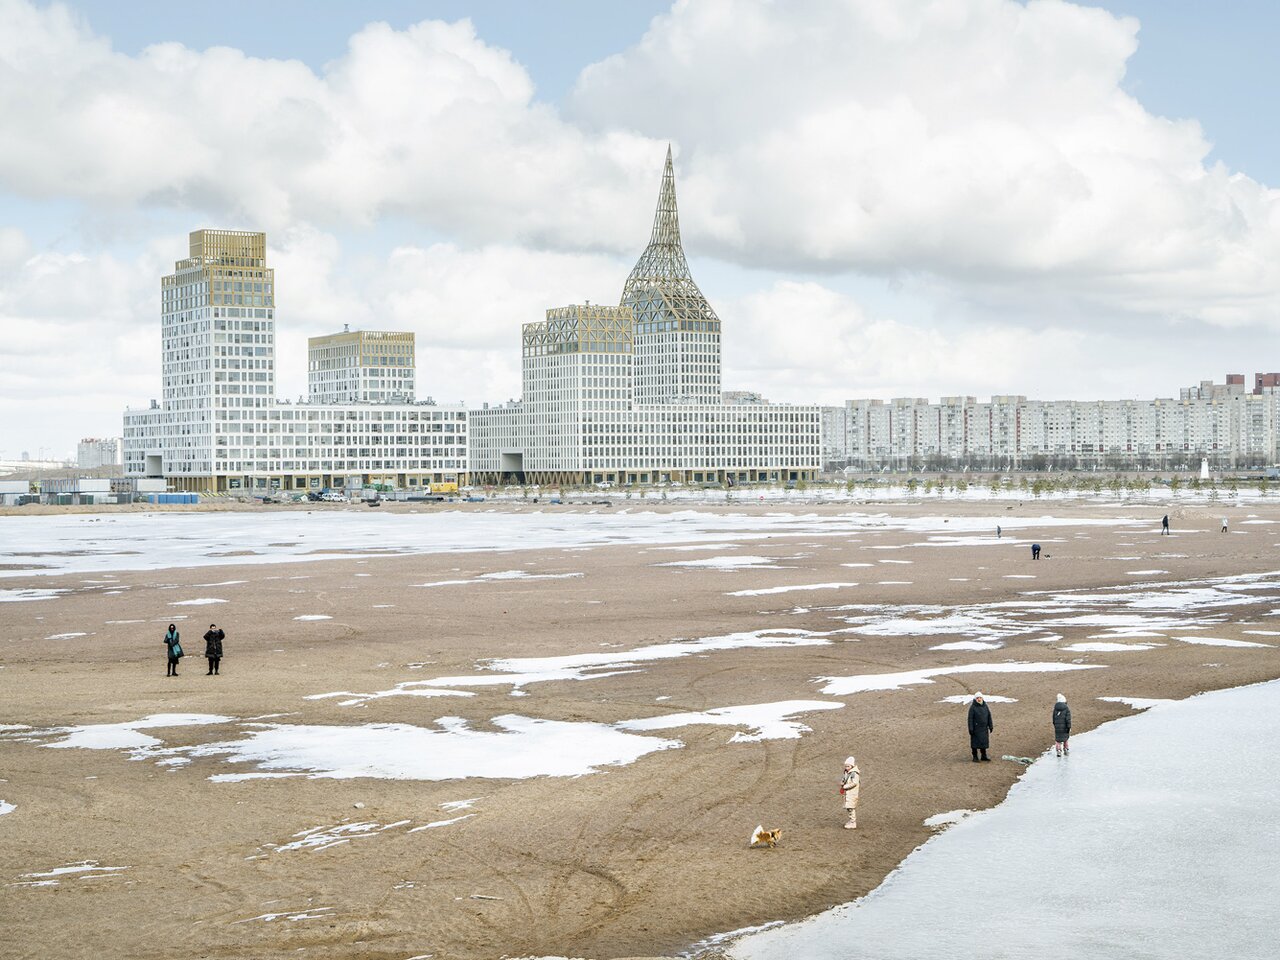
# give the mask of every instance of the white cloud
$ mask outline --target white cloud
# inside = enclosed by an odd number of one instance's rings
[[[960,296],[1012,295],[1025,303],[1063,289],[1086,309],[1199,317],[1223,325],[1276,321],[1280,311],[1280,193],[1204,160],[1210,148],[1197,122],[1153,116],[1119,86],[1136,44],[1137,20],[1051,0],[920,0],[887,4],[873,0],[807,0],[775,6],[740,0],[716,4],[680,2],[634,47],[584,70],[573,95],[569,116],[600,131],[623,124],[644,134],[674,136],[682,149],[684,206],[712,212],[684,223],[691,245],[729,259],[774,268],[934,274],[950,279]]]

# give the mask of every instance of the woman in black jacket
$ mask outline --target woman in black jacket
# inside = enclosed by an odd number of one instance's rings
[[[209,667],[207,675],[218,675],[220,662],[223,655],[223,641],[225,637],[224,631],[212,623],[204,636],[206,644],[206,651],[205,655],[208,661]]]
[[[980,692],[975,694],[968,713],[968,727],[973,762],[988,761],[987,751],[989,747],[989,735],[994,730],[994,726],[990,710]]]
[[[1064,695],[1058,693],[1052,714],[1052,720],[1055,738],[1055,747],[1057,756],[1069,755],[1069,738],[1071,727],[1071,711]]]

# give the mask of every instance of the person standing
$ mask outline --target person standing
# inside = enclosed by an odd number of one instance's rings
[[[1167,514],[1162,517],[1162,524],[1161,535],[1169,535],[1169,518]]]
[[[1037,543],[1033,543],[1031,546],[1032,559],[1038,561],[1040,555],[1041,549],[1040,545]]]
[[[1056,754],[1060,757],[1065,754],[1069,755],[1069,738],[1071,727],[1071,711],[1064,695],[1058,693],[1052,714],[1052,721],[1054,729]]]
[[[226,633],[211,623],[209,629],[204,636],[206,647],[205,655],[208,661],[209,667],[207,675],[218,675],[220,662],[223,655],[223,642]]]
[[[1228,533],[1228,518],[1224,517],[1221,522],[1221,533]]]
[[[1002,535],[1002,530],[1000,525],[997,525],[996,529],[997,539],[1001,539]]]
[[[848,819],[844,825],[845,829],[856,829],[856,809],[859,797],[860,781],[860,772],[854,757],[850,755],[845,761],[840,787],[844,808],[847,812]]]
[[[184,654],[180,642],[180,635],[174,623],[170,623],[164,639],[167,649],[168,672],[165,676],[178,676],[177,668],[179,661]]]
[[[968,712],[968,727],[973,762],[988,761],[989,737],[994,728],[991,712],[982,695],[979,691],[974,696]]]

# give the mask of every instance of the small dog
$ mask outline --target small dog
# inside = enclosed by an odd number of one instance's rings
[[[776,846],[781,837],[782,829],[765,830],[762,825],[756,828],[752,835],[749,846],[754,847],[762,845],[772,848]]]

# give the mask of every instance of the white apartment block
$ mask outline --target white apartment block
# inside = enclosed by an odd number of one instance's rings
[[[935,404],[923,399],[849,400],[841,407],[823,407],[823,468],[868,470],[969,469],[1002,471],[1030,469],[1162,469],[1197,468],[1204,457],[1216,469],[1260,468],[1280,460],[1280,396],[1269,385],[1254,388],[1260,392],[1246,393],[1240,381],[1217,386],[1207,382],[1182,391],[1182,399],[1095,401],[1035,401],[1022,396],[995,396],[983,403],[972,397],[945,397]]]
[[[126,475],[166,478],[174,489],[203,492],[296,491],[372,483],[411,488],[460,477],[467,467],[467,423],[465,410],[417,403],[287,403],[275,398],[275,306],[273,270],[266,265],[266,234],[242,231],[200,230],[191,233],[189,254],[162,283],[162,401],[124,414],[124,454]]]
[[[413,402],[415,398],[415,336],[412,332],[352,331],[345,329],[342,333],[308,339],[308,401],[312,403],[385,402]]]
[[[470,472],[478,478],[534,482],[644,484],[670,482],[713,483],[787,482],[813,478],[821,461],[819,408],[768,404],[754,395],[736,393],[728,403],[721,398],[720,321],[692,278],[681,246],[671,157],[668,151],[651,240],[625,285],[620,306],[576,305],[548,310],[544,321],[525,324],[522,331],[523,401],[470,412]]]
[[[119,467],[123,461],[123,443],[120,437],[111,438],[85,438],[79,441],[77,448],[77,467],[81,469],[96,469],[106,467]]]

